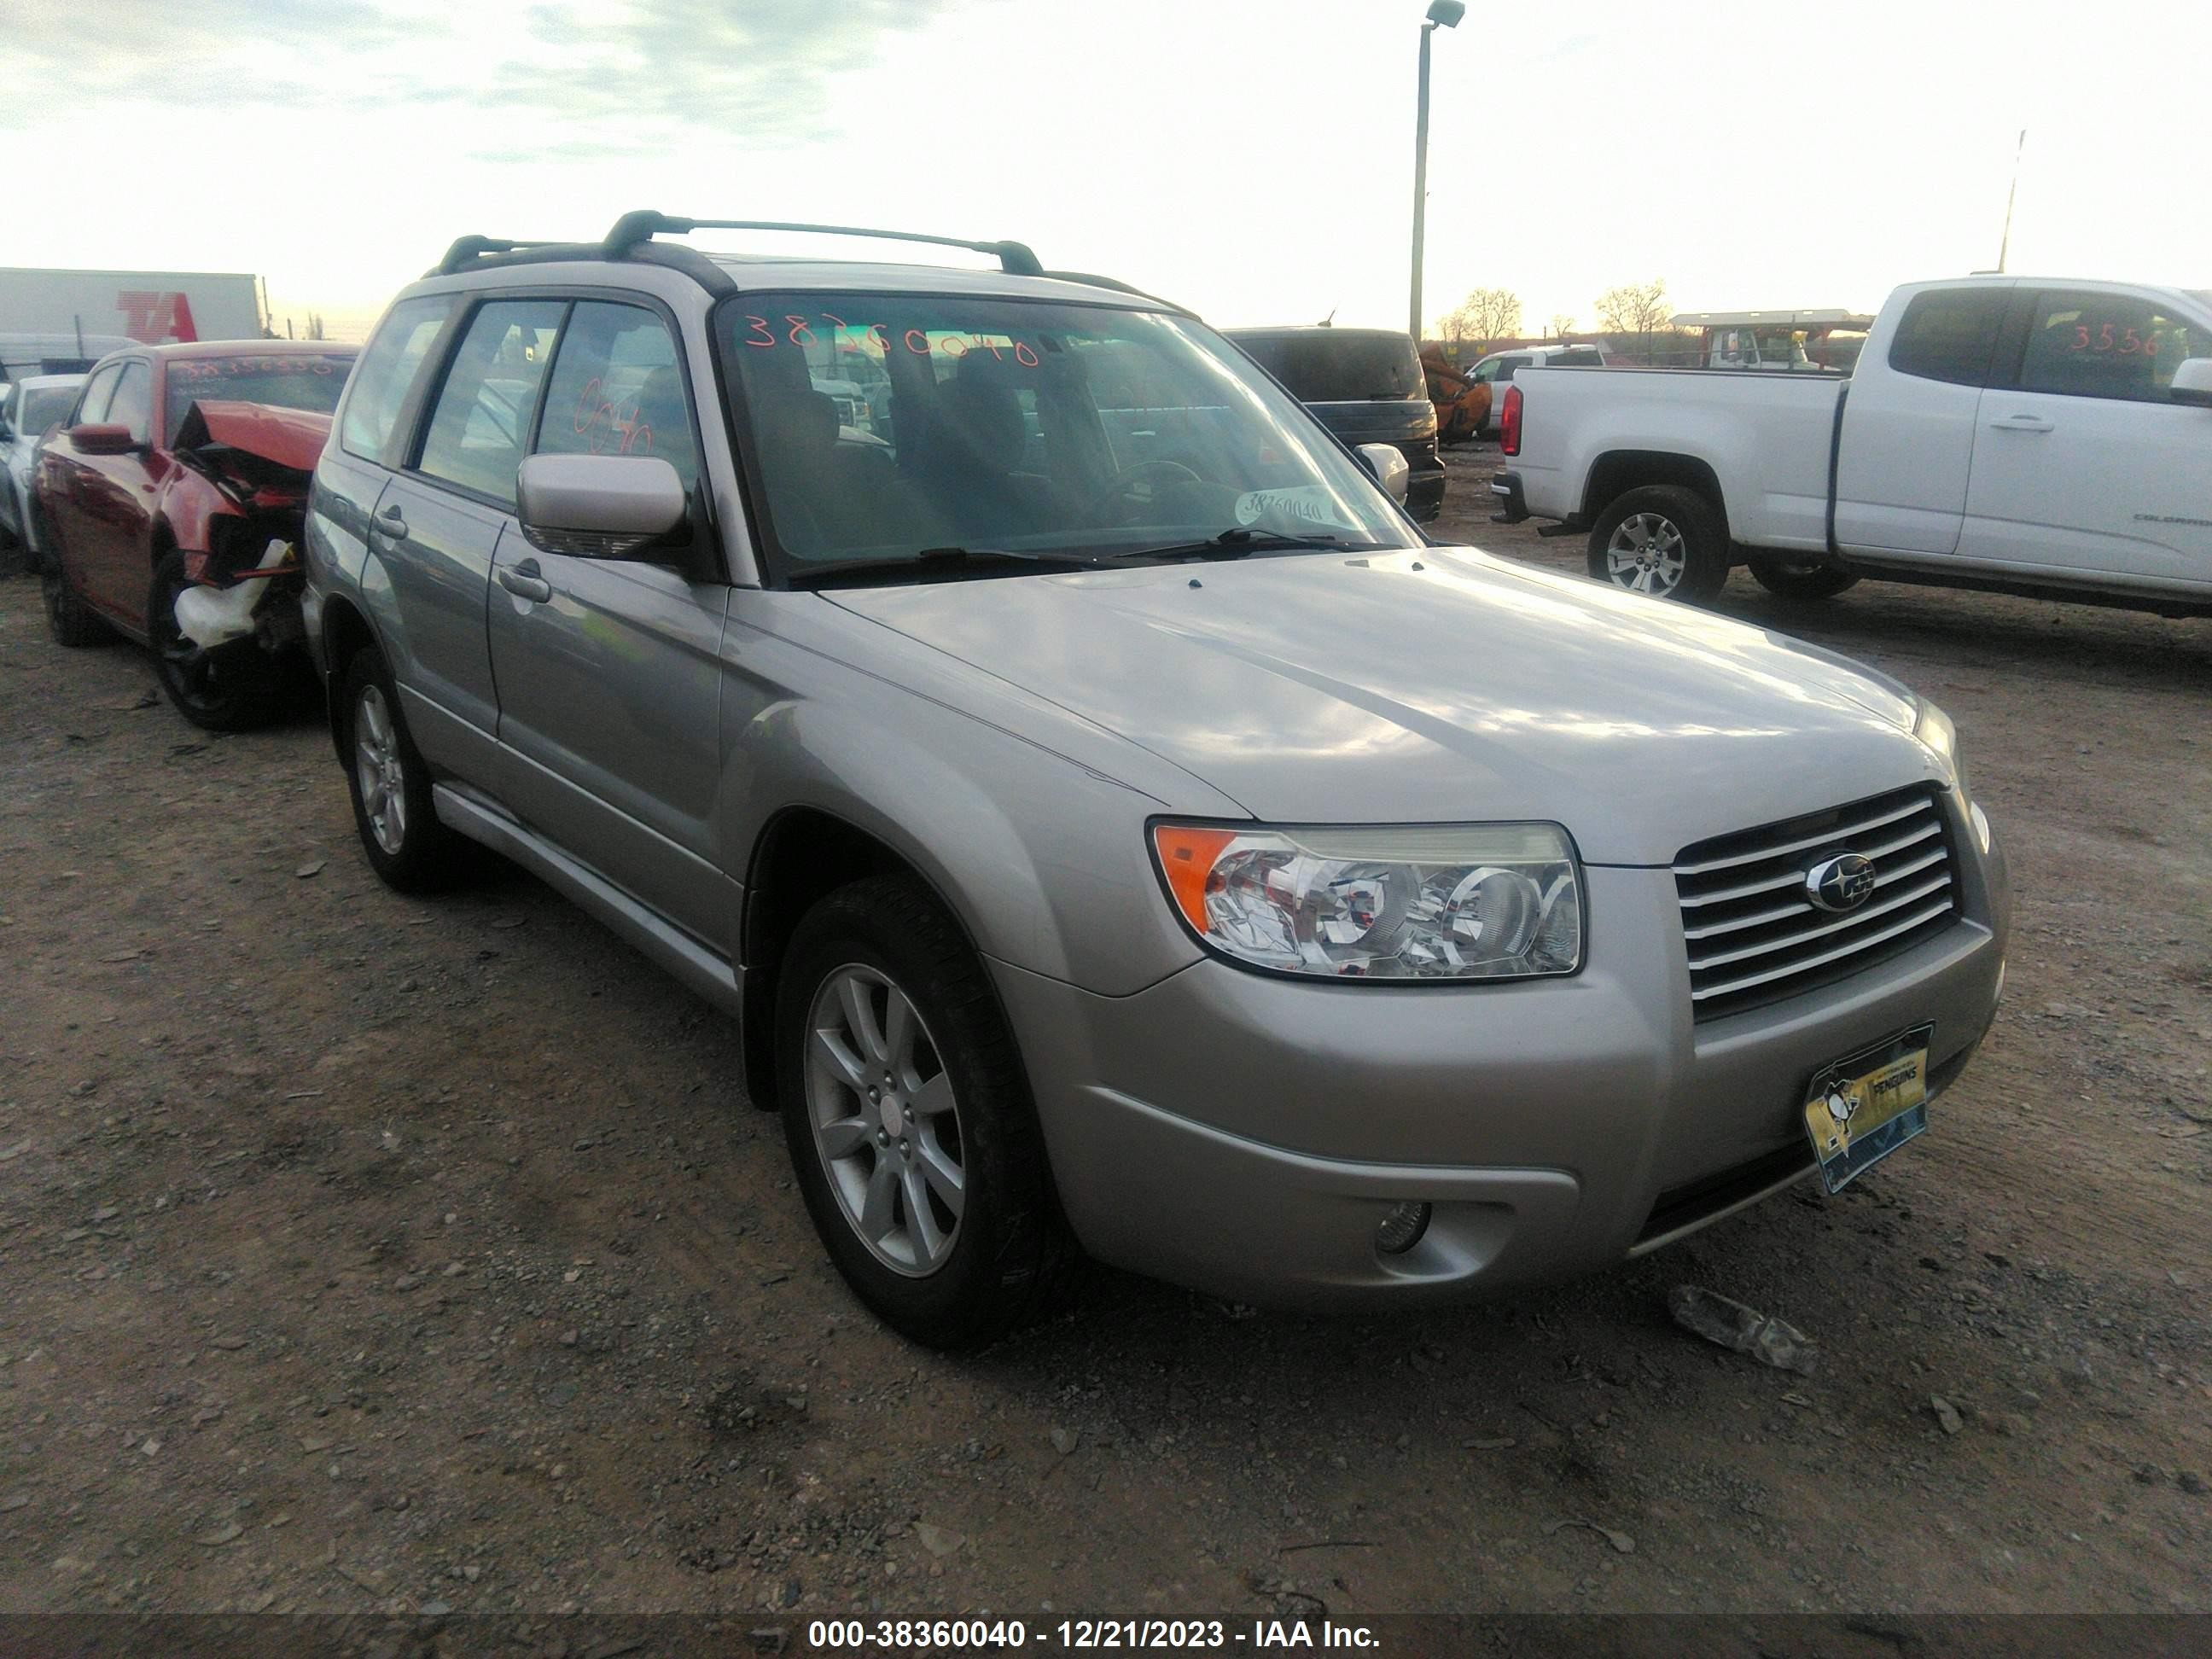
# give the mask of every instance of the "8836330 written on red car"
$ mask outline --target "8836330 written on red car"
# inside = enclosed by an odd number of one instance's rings
[[[58,644],[80,647],[118,633],[151,648],[163,691],[189,721],[210,730],[239,730],[262,724],[279,711],[301,642],[298,543],[310,477],[356,350],[328,343],[253,341],[141,347],[112,354],[95,366],[67,421],[40,449],[34,483],[45,553],[42,582],[50,629]]]

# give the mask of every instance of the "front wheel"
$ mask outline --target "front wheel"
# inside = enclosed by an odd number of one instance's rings
[[[1778,597],[1793,599],[1820,599],[1840,594],[1861,580],[1857,574],[1818,559],[1771,554],[1753,554],[1747,561],[1754,580]]]
[[[1593,526],[1588,545],[1588,571],[1593,578],[1620,589],[1660,599],[1702,603],[1715,598],[1725,585],[1729,568],[1727,538],[1718,514],[1703,495],[1679,486],[1647,486],[1627,491],[1607,505]]]
[[[155,566],[148,600],[147,630],[155,653],[157,678],[171,702],[189,722],[207,731],[228,732],[248,730],[267,724],[280,710],[283,678],[280,664],[250,636],[206,649],[184,634],[175,613],[178,598],[194,585],[186,573],[184,552],[172,550]]]
[[[909,879],[876,877],[844,887],[817,903],[799,924],[783,962],[775,1009],[778,1091],[790,1158],[814,1224],[835,1264],[862,1301],[902,1335],[934,1348],[977,1346],[1044,1312],[1064,1281],[1074,1253],[1060,1215],[1024,1073],[981,963],[933,897]]]

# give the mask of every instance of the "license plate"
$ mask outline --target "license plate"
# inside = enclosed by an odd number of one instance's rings
[[[1835,1193],[1926,1128],[1928,1051],[1934,1032],[1932,1025],[1921,1027],[1832,1063],[1813,1077],[1804,1106],[1806,1127],[1828,1192]]]

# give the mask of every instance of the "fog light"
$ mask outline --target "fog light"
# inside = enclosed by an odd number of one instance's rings
[[[1376,1236],[1376,1247],[1382,1254],[1395,1255],[1408,1251],[1423,1237],[1431,1220],[1431,1206],[1428,1202],[1408,1202],[1397,1205],[1379,1225]]]

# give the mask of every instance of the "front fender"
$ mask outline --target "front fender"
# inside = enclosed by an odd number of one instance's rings
[[[853,824],[893,850],[933,886],[985,956],[1105,995],[1130,995],[1196,960],[1200,952],[1175,920],[1153,872],[1146,842],[1146,819],[1164,810],[1243,817],[1224,799],[1165,803],[981,717],[791,647],[748,650],[745,672],[725,673],[722,717],[722,798],[717,807],[725,869],[746,872],[763,831],[780,812],[811,807]],[[789,653],[775,693],[763,687],[763,657]]]

